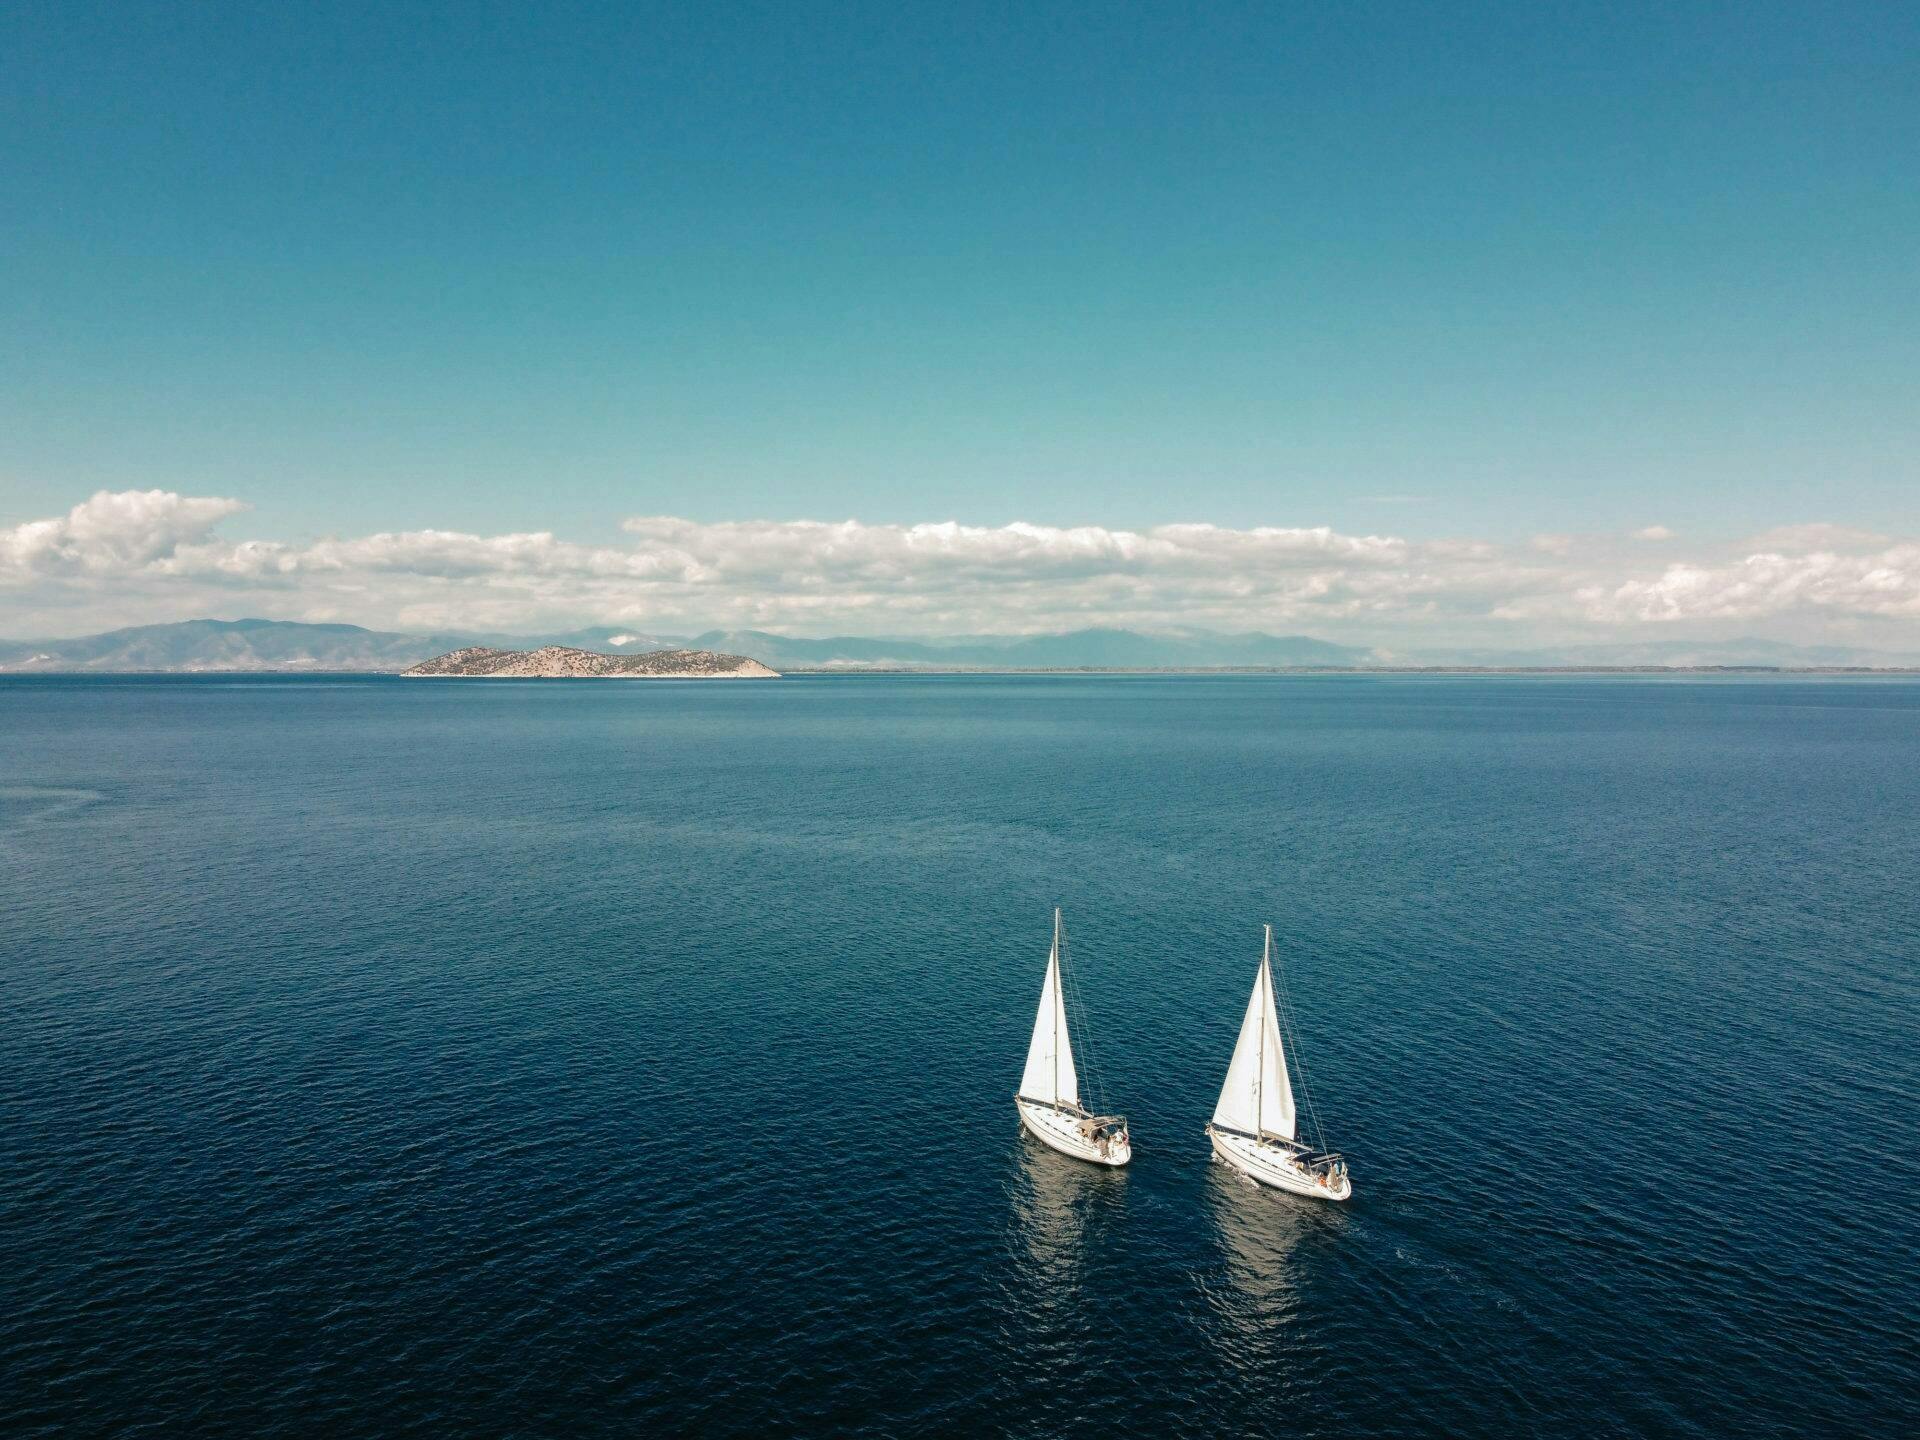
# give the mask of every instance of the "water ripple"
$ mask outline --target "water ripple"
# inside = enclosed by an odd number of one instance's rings
[[[1920,937],[1920,685],[1138,676],[1130,679],[796,680],[769,687],[424,687],[379,683],[0,681],[0,1424],[12,1435],[879,1434],[904,1435],[1910,1434],[1920,1430],[1911,1318],[1920,1308],[1914,958]],[[1279,926],[1320,1114],[1355,1162],[1356,1201],[1336,1210],[1259,1189],[1211,1160],[1202,1134],[1268,918]],[[1133,1118],[1137,1161],[1122,1173],[1074,1165],[1021,1135],[1010,1105],[1055,899],[1064,900],[1108,1097]]]

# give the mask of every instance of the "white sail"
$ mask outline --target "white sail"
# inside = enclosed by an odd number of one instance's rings
[[[1059,916],[1057,910],[1055,934],[1019,1094],[1027,1099],[1070,1105],[1079,1104],[1079,1092],[1061,986],[1059,963]]]
[[[1270,965],[1271,931],[1269,926],[1262,959],[1223,1088],[1213,1117],[1216,1124],[1252,1135],[1271,1134],[1293,1140],[1296,1133],[1296,1112],[1278,1027]]]

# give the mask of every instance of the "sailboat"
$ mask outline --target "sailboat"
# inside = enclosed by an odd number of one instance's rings
[[[1272,929],[1266,925],[1263,955],[1226,1078],[1211,1122],[1206,1127],[1214,1151],[1221,1159],[1262,1184],[1321,1199],[1344,1202],[1353,1192],[1344,1157],[1298,1139],[1298,1115],[1281,1037],[1272,966]]]
[[[1054,908],[1054,936],[1022,1081],[1014,1101],[1023,1124],[1037,1139],[1063,1154],[1098,1164],[1120,1167],[1132,1158],[1127,1122],[1123,1116],[1096,1114],[1082,1104],[1069,1030],[1062,974],[1064,935],[1060,909]]]

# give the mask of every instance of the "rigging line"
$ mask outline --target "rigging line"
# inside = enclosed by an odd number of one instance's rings
[[[1286,1041],[1291,1046],[1300,1070],[1302,1095],[1314,1132],[1316,1145],[1323,1153],[1326,1149],[1323,1130],[1313,1101],[1310,1079],[1304,1055],[1304,1048],[1300,1042],[1290,991],[1283,983],[1276,987],[1283,1024],[1286,1030]]]
[[[1066,956],[1068,947],[1065,927],[1062,919],[1059,950],[1060,958],[1061,986],[1070,1025],[1080,1031],[1078,1068],[1086,1073],[1086,1099],[1104,1099],[1105,1095],[1083,1003],[1079,998],[1077,982],[1070,990],[1067,984],[1068,964]],[[1098,1113],[1105,1107],[1096,1103],[1088,1107]]]
[[[1312,1124],[1316,1147],[1323,1153],[1326,1149],[1324,1128],[1318,1114],[1317,1106],[1314,1101],[1310,1079],[1304,1059],[1301,1060],[1302,1092],[1309,1118]],[[1305,1054],[1298,1038],[1297,1026],[1290,1026],[1293,1036],[1293,1043],[1297,1053]]]
[[[1297,1023],[1289,994],[1285,1002],[1288,1037],[1298,1061],[1301,1077],[1301,1092],[1314,1133],[1316,1145],[1323,1152],[1326,1148],[1323,1130],[1313,1098],[1310,1077],[1304,1056],[1304,1048],[1300,1041]]]
[[[1070,1027],[1080,1030],[1080,1039],[1076,1061],[1076,1071],[1084,1074],[1086,1085],[1082,1103],[1100,1094],[1098,1071],[1084,1009],[1079,1000],[1077,983],[1070,987],[1068,981],[1070,966],[1067,954],[1069,948],[1064,925],[1062,920],[1060,952],[1061,984],[1063,1008],[1068,1017]]]

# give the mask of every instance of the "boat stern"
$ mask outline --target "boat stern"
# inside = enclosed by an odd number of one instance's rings
[[[1124,1117],[1097,1116],[1016,1096],[1016,1106],[1024,1126],[1038,1140],[1063,1153],[1091,1163],[1117,1167],[1127,1164],[1131,1158],[1130,1138]]]
[[[1093,1147],[1101,1163],[1113,1166],[1124,1166],[1132,1157],[1129,1126],[1124,1116],[1097,1116],[1083,1122],[1080,1128],[1083,1136]]]
[[[1216,1156],[1255,1182],[1301,1196],[1333,1202],[1349,1200],[1353,1190],[1344,1159],[1338,1155],[1306,1156],[1287,1150],[1270,1141],[1219,1128],[1210,1123],[1205,1128]]]

